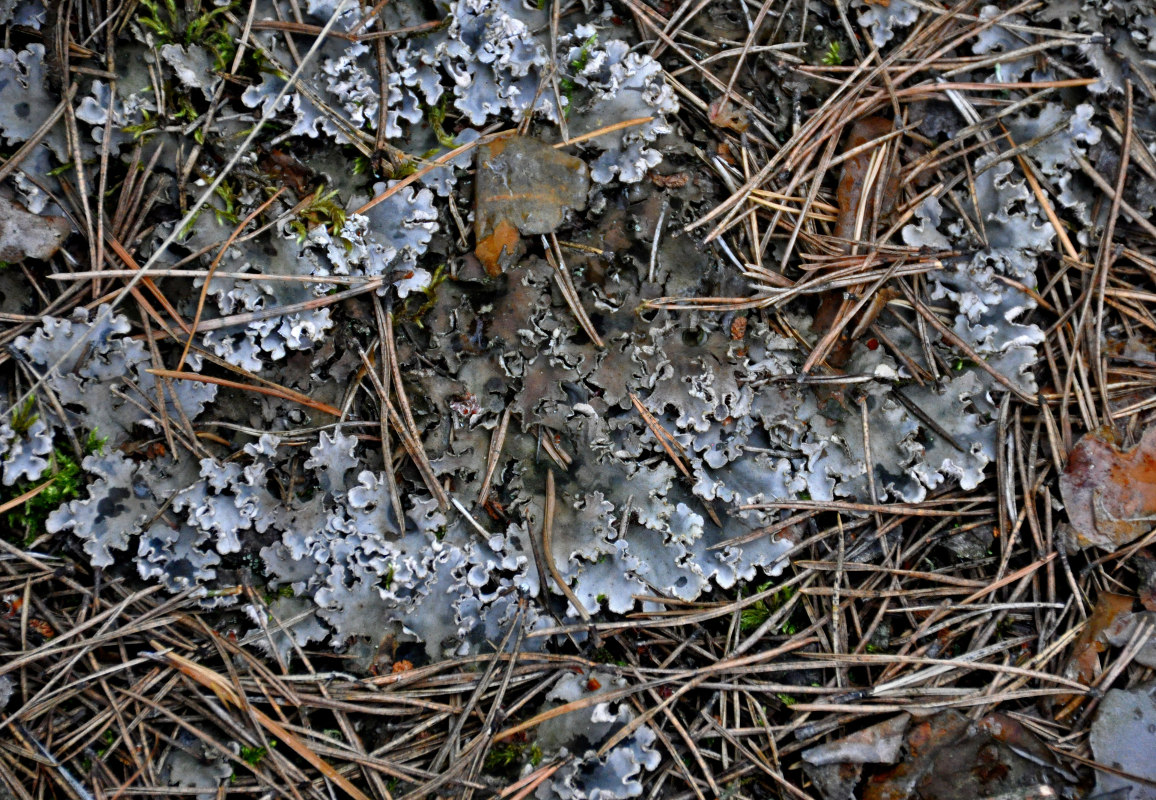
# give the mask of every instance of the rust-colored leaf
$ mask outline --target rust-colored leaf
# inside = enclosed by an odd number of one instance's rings
[[[844,161],[836,195],[838,209],[835,236],[845,240],[854,240],[857,220],[861,213],[868,226],[875,215],[874,203],[876,194],[874,185],[870,186],[865,185],[869,174],[871,161],[879,146],[864,150]],[[849,151],[866,144],[891,132],[893,128],[892,121],[882,117],[869,117],[855,122],[844,145],[844,151]],[[892,174],[885,163],[877,176],[884,184],[878,216],[886,214],[892,208],[898,189],[898,176]],[[845,249],[850,251],[850,244],[844,244]]]
[[[1147,430],[1138,445],[1128,450],[1121,450],[1111,429],[1102,428],[1085,435],[1071,452],[1067,466],[1060,480],[1060,489],[1075,536],[1075,543],[1081,548],[1093,546],[1114,550],[1151,531],[1156,517],[1156,426]]]
[[[708,118],[712,125],[729,129],[740,133],[746,131],[749,127],[750,123],[746,113],[743,109],[733,107],[727,98],[719,98],[709,104],[708,111]]]
[[[1092,614],[1073,646],[1072,654],[1064,671],[1064,676],[1090,685],[1099,671],[1100,667],[1098,655],[1107,648],[1103,635],[1106,629],[1113,625],[1120,616],[1131,611],[1133,603],[1133,597],[1105,592],[1098,597]]]
[[[500,219],[495,225],[492,233],[484,238],[479,238],[476,243],[475,254],[483,265],[489,277],[494,278],[501,274],[502,269],[500,265],[503,256],[512,256],[519,242],[520,238],[517,228],[504,219]]]
[[[562,153],[548,144],[530,137],[512,136],[492,141],[479,147],[476,187],[475,254],[491,277],[495,277],[518,256],[519,234],[544,234],[554,232],[562,222],[567,209],[584,209],[589,185],[588,169],[582,160]]]

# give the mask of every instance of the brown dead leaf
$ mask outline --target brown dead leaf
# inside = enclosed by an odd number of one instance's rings
[[[1090,685],[1100,670],[1099,655],[1108,647],[1103,638],[1105,631],[1115,623],[1119,617],[1130,612],[1133,604],[1133,597],[1105,592],[1098,597],[1094,610],[1073,646],[1071,655],[1063,673],[1065,677]],[[1067,702],[1071,698],[1063,697],[1061,702]]]
[[[652,183],[662,188],[677,189],[685,187],[689,181],[689,175],[685,172],[680,172],[667,175],[652,173],[649,176]]]
[[[289,186],[300,197],[304,197],[314,179],[312,171],[293,155],[278,148],[271,148],[258,163],[267,176],[274,181]]]
[[[509,136],[479,146],[476,187],[475,254],[490,277],[495,277],[518,256],[519,234],[544,234],[553,232],[560,226],[568,209],[580,210],[585,207],[589,181],[588,169],[582,160],[562,153],[546,143],[530,137]]]
[[[1068,464],[1060,478],[1060,490],[1072,525],[1076,533],[1076,544],[1081,548],[1092,546],[1115,550],[1151,531],[1156,517],[1156,426],[1147,430],[1137,446],[1127,451],[1121,450],[1113,432],[1107,428],[1101,428],[1082,437],[1070,454]]]
[[[512,257],[520,240],[518,229],[505,219],[501,219],[495,225],[491,234],[483,238],[478,238],[475,250],[475,255],[481,262],[489,277],[494,278],[501,274],[502,270],[500,263],[504,255]]]
[[[873,216],[881,217],[888,213],[894,205],[898,190],[898,175],[891,172],[886,165],[876,174],[876,181],[884,185],[879,209],[875,209],[876,192],[874,184],[867,185],[872,159],[880,145],[860,152],[844,162],[837,189],[836,198],[839,209],[834,235],[843,240],[842,246],[849,253],[852,241],[864,237],[869,241],[874,239],[873,232],[865,230],[856,231],[860,218],[865,226],[870,226]],[[849,151],[867,144],[891,132],[894,126],[891,120],[881,117],[870,117],[860,120],[853,125],[844,145],[844,150]]]
[[[747,130],[750,124],[747,114],[743,109],[733,107],[726,98],[720,98],[711,102],[708,108],[708,118],[711,124],[741,133]]]
[[[1006,715],[994,712],[974,724],[957,711],[949,710],[913,724],[908,733],[906,758],[894,767],[870,778],[863,791],[864,800],[954,800],[958,798],[1004,797],[1036,800],[1059,795],[1077,777],[1062,768],[1043,742],[1024,726]]]

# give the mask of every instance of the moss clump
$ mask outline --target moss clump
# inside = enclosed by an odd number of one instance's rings
[[[489,774],[506,778],[514,778],[523,762],[535,767],[541,763],[543,756],[541,749],[535,742],[501,742],[494,745],[487,753],[484,764],[484,771]]]
[[[64,503],[78,497],[85,483],[80,464],[73,456],[58,448],[51,453],[49,468],[49,485],[33,497],[7,512],[4,520],[13,531],[23,531],[23,543],[27,546],[44,533],[47,517]],[[44,484],[42,480],[21,482],[12,487],[4,487],[0,497],[4,503]],[[87,437],[84,448],[85,455],[101,453],[108,438],[98,437],[95,431]],[[34,415],[26,424],[30,425],[36,420]],[[19,413],[13,417],[14,430]]]
[[[742,610],[740,620],[741,630],[745,633],[753,630],[767,620],[774,612],[779,610],[788,602],[795,592],[794,587],[785,587],[764,600],[760,600]],[[781,627],[781,632],[785,634],[793,634],[796,628],[788,619]],[[756,593],[764,592],[772,586],[770,581],[756,588]]]

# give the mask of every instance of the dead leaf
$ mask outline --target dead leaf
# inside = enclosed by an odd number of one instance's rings
[[[479,146],[476,187],[477,207],[475,221],[476,248],[475,254],[491,277],[495,277],[516,257],[520,234],[545,234],[555,231],[561,224],[567,209],[579,210],[585,207],[589,181],[588,169],[582,160],[562,153],[546,143],[530,137],[510,136]]]
[[[1119,617],[1131,611],[1134,598],[1104,591],[1098,598],[1092,614],[1074,644],[1070,658],[1063,672],[1064,676],[1090,685],[1100,670],[1098,654],[1105,650],[1104,632],[1117,621]],[[1070,700],[1069,696],[1063,696],[1058,700],[1061,704]]]
[[[495,225],[492,233],[484,238],[478,238],[474,253],[483,265],[489,277],[495,278],[501,273],[502,269],[500,265],[503,255],[512,256],[520,240],[518,229],[504,219],[500,219]]]
[[[897,759],[911,718],[909,714],[903,713],[883,722],[853,733],[832,742],[819,745],[802,752],[804,762],[820,766],[835,763],[894,763]]]
[[[1062,769],[1043,743],[1025,727],[1004,714],[994,713],[973,724],[956,711],[946,711],[913,724],[906,737],[907,757],[893,768],[868,780],[863,793],[864,800],[903,800],[917,797],[921,800],[952,800],[963,797],[1055,798],[1066,783],[1074,781],[1076,776]]]
[[[873,217],[882,217],[893,208],[898,189],[898,174],[893,174],[885,162],[876,174],[874,179],[883,186],[879,209],[875,209],[876,184],[865,185],[870,174],[872,159],[883,144],[861,151],[844,162],[836,194],[837,204],[839,208],[835,230],[835,236],[843,240],[842,246],[849,253],[852,240],[863,238],[869,241],[875,237],[869,229]],[[860,147],[893,131],[892,121],[882,117],[869,117],[855,122],[844,145],[845,152]],[[860,218],[864,229],[856,231]]]
[[[1111,625],[1105,629],[1103,637],[1109,644],[1118,647],[1125,647],[1137,635],[1144,636],[1144,642],[1135,653],[1134,661],[1141,665],[1156,669],[1156,617],[1156,612],[1147,611],[1136,613],[1125,613],[1116,618]]]
[[[70,222],[65,217],[32,214],[20,204],[0,196],[0,261],[18,263],[27,258],[46,260],[55,254],[72,230]]]
[[[1132,559],[1132,564],[1136,570],[1140,581],[1137,592],[1140,602],[1146,610],[1156,612],[1156,559],[1145,549],[1140,549]]]
[[[749,128],[750,122],[744,109],[731,107],[726,97],[711,102],[708,109],[708,118],[711,124],[741,133]]]
[[[652,173],[649,176],[652,183],[661,188],[678,189],[685,187],[689,181],[689,175],[685,172],[680,172],[667,175]]]
[[[1093,546],[1114,550],[1148,533],[1156,519],[1156,426],[1147,430],[1137,446],[1127,451],[1121,450],[1112,431],[1107,428],[1101,428],[1082,437],[1073,450],[1060,481],[1061,494],[1076,535],[1076,544],[1081,548]]]

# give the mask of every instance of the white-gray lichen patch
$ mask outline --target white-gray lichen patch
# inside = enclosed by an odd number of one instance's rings
[[[659,62],[620,39],[610,14],[587,14],[551,46],[547,12],[516,0],[457,0],[446,5],[443,25],[388,41],[389,73],[382,78],[373,41],[335,35],[324,42],[294,89],[277,102],[293,63],[282,36],[256,31],[267,69],[233,99],[234,133],[264,116],[274,132],[260,153],[248,154],[157,265],[201,270],[174,299],[178,316],[200,320],[184,369],[196,372],[215,358],[249,376],[341,406],[340,425],[272,396],[221,392],[209,382],[156,379],[150,369],[168,362],[123,316],[101,310],[45,320],[11,349],[60,402],[25,430],[0,429],[5,484],[39,478],[64,425],[109,438],[106,450],[83,460],[88,486],[48,521],[52,531],[72,531],[95,566],[131,559],[139,575],[174,590],[215,588],[256,575],[280,596],[266,610],[251,606],[249,640],[283,660],[321,639],[338,649],[376,648],[386,634],[423,644],[431,658],[493,647],[516,617],[523,596],[541,599],[519,618],[528,630],[585,613],[629,614],[655,593],[687,601],[783,570],[796,531],[760,537],[798,499],[917,503],[951,486],[972,490],[992,471],[997,403],[1006,388],[933,333],[926,375],[909,370],[927,359],[908,308],[888,308],[877,324],[894,349],[857,345],[845,368],[853,389],[829,389],[801,374],[814,322],[807,302],[786,305],[781,317],[635,311],[647,296],[708,296],[730,281],[717,259],[668,227],[658,234],[624,230],[657,195],[649,181],[679,105]],[[907,246],[957,253],[925,276],[927,297],[958,338],[1025,394],[1038,390],[1032,370],[1043,335],[1031,318],[1037,261],[1054,246],[1055,232],[1034,193],[994,142],[975,163],[974,222],[941,196],[926,196],[900,234]],[[474,281],[460,255],[474,210],[464,206],[470,154],[399,184],[405,173],[478,138],[483,127],[527,120],[541,140],[597,134],[568,150],[586,161],[592,181],[575,191],[590,201],[579,227],[598,257],[567,239],[564,249],[582,302],[606,346],[591,342],[560,293],[558,271],[539,257],[522,259],[497,280]],[[108,131],[117,145],[130,142],[157,109],[141,78],[150,69],[200,102],[222,89],[207,45],[165,43],[113,87],[97,78],[82,85],[78,113],[86,149]],[[1090,197],[1072,172],[1101,138],[1093,107],[1050,102],[1005,121],[1067,213],[1089,217]],[[378,312],[393,313],[399,365],[415,430],[435,478],[472,516],[431,496],[425,480],[377,440],[382,409],[366,381],[360,354],[380,335]],[[4,99],[28,104],[29,116],[0,120],[11,145],[51,110],[35,83],[44,72],[42,49],[0,53]],[[179,432],[239,436],[239,451],[145,458],[118,449],[144,431],[160,439],[162,414],[181,423]],[[621,794],[650,756],[642,740],[582,767]],[[915,5],[894,0],[860,15],[881,47],[919,17]],[[531,543],[544,536],[548,469],[556,489],[548,558],[572,594],[561,601],[538,570]],[[1016,50],[1017,29],[1002,19],[974,43],[975,55]],[[269,198],[264,185],[247,177],[265,170],[288,188],[250,228],[242,215]],[[927,136],[950,135],[964,113],[957,108],[925,123]],[[331,292],[356,290],[366,278],[377,282],[347,307],[325,302]],[[174,224],[162,221],[139,244],[146,260]],[[653,275],[630,249],[657,235]],[[422,24],[424,10],[398,3],[397,28]],[[312,21],[326,23],[337,4],[320,0],[304,5]],[[336,30],[353,31],[364,10],[347,3]],[[1020,66],[1010,61],[976,79],[1013,79]],[[317,154],[315,170],[296,163],[288,143]],[[489,450],[506,411],[509,435],[491,461]],[[579,797],[568,773],[550,791]],[[490,504],[474,508],[490,465]],[[394,150],[364,156],[381,133]],[[216,177],[210,168],[189,183],[201,189]],[[400,152],[421,157],[387,165]]]
[[[129,337],[130,325],[125,316],[111,313],[108,306],[102,306],[93,313],[79,307],[68,320],[48,316],[31,336],[18,337],[11,346],[35,375],[43,377],[60,402],[67,420],[52,419],[55,424],[66,423],[77,429],[105,440],[109,446],[115,447],[130,439],[134,425],[158,431],[161,396],[166,414],[182,414],[195,419],[215,397],[217,389],[213,384],[184,381],[170,382],[160,386],[151,371],[152,361],[143,342]],[[200,360],[194,357],[188,364],[194,370],[200,367]]]

